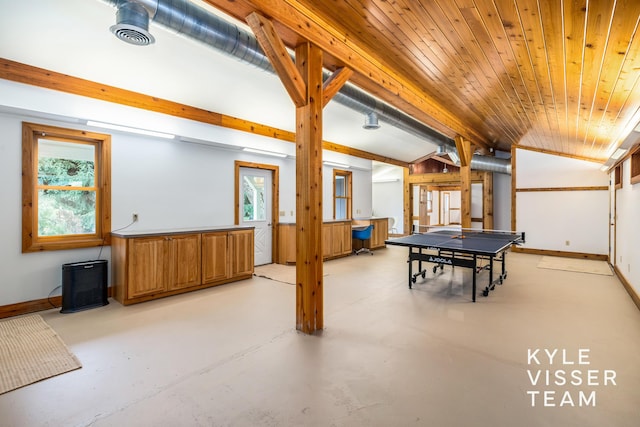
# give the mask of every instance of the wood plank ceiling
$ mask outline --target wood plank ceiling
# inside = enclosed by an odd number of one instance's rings
[[[490,147],[507,151],[515,144],[567,155],[604,161],[640,121],[640,38],[637,34],[640,12],[639,0],[306,0],[204,0],[209,4],[242,21],[250,12],[257,11],[273,20],[281,37],[292,48],[303,38],[312,41],[325,51],[325,67],[331,70],[346,66],[355,71],[350,81],[452,138],[461,135],[482,149]]]

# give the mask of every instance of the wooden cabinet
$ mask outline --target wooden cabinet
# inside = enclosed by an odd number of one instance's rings
[[[169,291],[201,285],[201,234],[188,235],[178,235],[168,237],[169,256],[167,264],[169,268],[168,280],[167,287]]]
[[[162,292],[200,285],[200,234],[189,234],[176,236],[145,237],[132,239],[129,243],[130,257],[127,281],[130,285],[128,291],[128,298],[137,298]]]
[[[167,242],[165,237],[150,237],[146,238],[139,238],[133,239],[128,242],[128,249],[130,252],[128,259],[129,267],[126,282],[129,283],[127,295],[130,298],[136,298],[151,294],[166,291],[166,278]]]
[[[332,224],[332,251],[331,256],[336,257],[348,255],[352,252],[352,227],[351,222],[338,222]]]
[[[251,277],[253,273],[253,228],[225,230],[196,233],[181,233],[158,235],[130,235],[114,234],[112,241],[113,292],[115,299],[125,305],[185,292]]]
[[[372,234],[371,243],[371,249],[386,247],[384,241],[388,239],[388,218],[376,218],[370,220],[374,227]]]
[[[346,221],[339,221],[323,222],[322,227],[323,260],[330,259],[348,255],[352,252],[351,227],[351,221]],[[295,224],[279,224],[278,235],[278,255],[276,262],[282,264],[295,264],[296,260],[296,229]]]

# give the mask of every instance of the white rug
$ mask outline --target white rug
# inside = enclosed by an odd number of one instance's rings
[[[540,261],[537,266],[539,268],[558,270],[604,275],[614,275],[609,265],[606,261],[590,260],[586,259],[544,256]]]

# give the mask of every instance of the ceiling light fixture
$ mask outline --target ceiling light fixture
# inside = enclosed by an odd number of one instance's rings
[[[115,130],[125,132],[135,133],[150,136],[158,137],[168,139],[174,139],[175,135],[167,133],[160,132],[137,128],[107,123],[89,120],[85,123],[89,126],[102,128]]]
[[[611,156],[612,159],[617,160],[624,155],[627,151],[626,149],[618,148]]]
[[[287,158],[287,154],[274,152],[270,151],[255,149],[248,147],[246,147],[242,149],[244,150],[242,151],[265,155],[283,158]]]
[[[350,167],[350,166],[346,164],[328,161],[324,161],[323,163],[327,166],[332,166],[345,169],[349,169]]]
[[[370,130],[374,130],[380,128],[380,125],[378,121],[378,117],[376,113],[374,112],[369,112],[365,117],[365,122],[363,126],[364,129]]]

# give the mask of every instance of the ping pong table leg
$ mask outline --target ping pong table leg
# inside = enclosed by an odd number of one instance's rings
[[[506,280],[507,275],[506,270],[506,249],[502,254],[502,271],[500,281],[501,284],[505,278]]]
[[[477,255],[473,254],[473,260],[474,266],[473,264],[472,283],[472,301],[476,303],[476,286],[477,266]]]
[[[408,267],[408,285],[410,290],[412,287],[412,264],[413,262],[411,257],[412,251],[412,247],[409,247]]]

